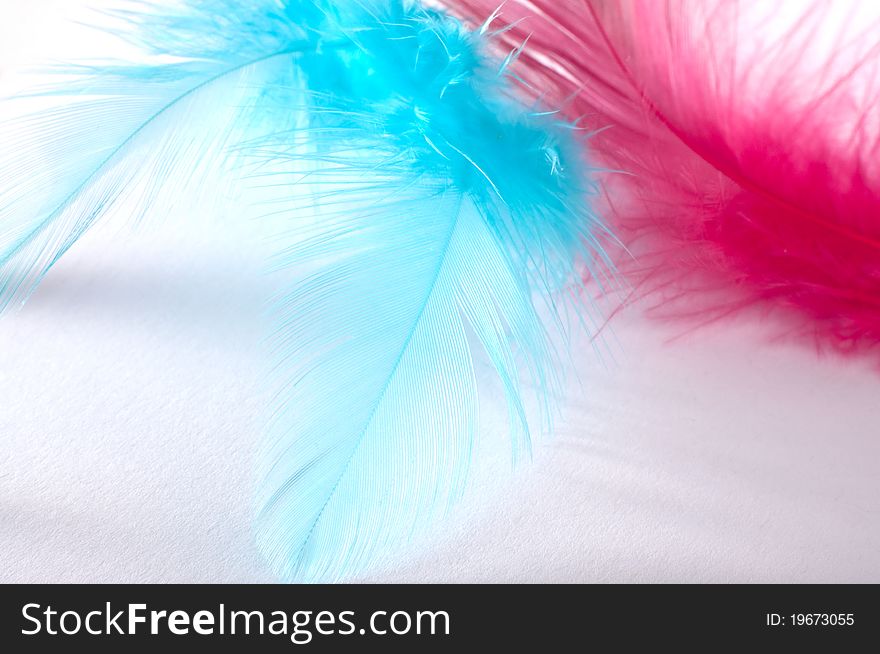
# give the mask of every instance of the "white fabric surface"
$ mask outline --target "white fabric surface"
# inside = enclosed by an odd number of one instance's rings
[[[576,361],[582,384],[571,383],[553,434],[536,447],[534,460],[511,471],[498,402],[488,401],[486,436],[492,454],[478,470],[466,500],[448,518],[400,552],[390,553],[364,581],[646,581],[731,582],[880,581],[880,372],[867,363],[820,356],[806,346],[765,342],[763,327],[748,320],[672,340],[675,328],[648,321],[632,310],[614,324],[613,356],[598,356],[584,336],[577,341]],[[57,266],[24,309],[0,321],[0,582],[252,582],[273,580],[253,546],[250,533],[251,455],[259,433],[265,399],[260,389],[263,279],[259,274],[260,248],[243,244],[234,224],[214,225],[180,216],[132,235],[106,228],[90,235]],[[20,52],[47,44],[41,21],[21,17],[60,3],[0,0],[0,41],[7,83]]]

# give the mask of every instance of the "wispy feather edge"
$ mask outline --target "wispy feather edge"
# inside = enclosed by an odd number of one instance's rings
[[[156,198],[209,182],[202,172],[235,159],[253,185],[284,189],[275,215],[284,217],[276,266],[299,280],[274,303],[277,400],[261,459],[263,472],[258,498],[257,539],[273,568],[286,580],[328,581],[363,572],[384,545],[402,541],[462,493],[478,428],[478,387],[473,367],[474,345],[486,351],[505,389],[516,443],[528,443],[529,426],[519,385],[525,375],[547,403],[559,381],[561,362],[554,333],[566,332],[566,308],[578,303],[577,283],[584,266],[602,276],[608,265],[600,244],[604,229],[588,205],[595,192],[577,131],[551,111],[524,108],[505,72],[520,50],[493,66],[485,56],[491,24],[472,34],[448,16],[405,2],[372,0],[344,3],[315,0],[209,0],[184,4],[148,2],[112,15],[126,25],[126,36],[152,54],[174,57],[172,63],[106,65],[68,70],[68,81],[51,91],[60,105],[7,127],[19,146],[0,165],[3,225],[0,298],[6,304],[25,297],[56,260],[112,205],[136,188],[140,216]],[[49,161],[51,170],[31,181],[20,170],[21,161]]]
[[[530,45],[515,71],[549,102],[564,103],[567,116],[600,133],[591,142],[591,155],[608,168],[624,172],[605,178],[608,219],[636,262],[622,264],[638,299],[649,297],[654,315],[686,319],[689,326],[714,322],[746,308],[772,309],[786,335],[808,336],[813,343],[849,352],[876,352],[880,343],[880,66],[880,15],[873,4],[849,0],[815,0],[763,3],[732,0],[508,0],[499,19],[510,45],[529,35]],[[494,0],[448,0],[442,4],[475,20],[495,5]]]

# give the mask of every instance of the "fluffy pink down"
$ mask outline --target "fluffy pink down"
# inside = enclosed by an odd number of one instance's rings
[[[651,294],[665,315],[688,315],[711,321],[746,306],[786,306],[802,318],[786,323],[847,350],[880,344],[880,9],[875,3],[843,0],[793,0],[762,3],[721,0],[507,0],[494,24],[512,48],[529,41],[515,66],[528,89],[596,133],[589,143],[599,164],[622,173],[609,175],[604,188],[609,219],[636,261],[625,267],[640,295]],[[497,8],[498,0],[445,0],[448,6],[473,22],[481,22]]]

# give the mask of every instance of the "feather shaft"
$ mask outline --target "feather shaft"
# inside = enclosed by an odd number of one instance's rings
[[[650,296],[655,311],[665,316],[699,316],[707,323],[747,307],[774,308],[788,330],[847,351],[873,349],[880,343],[880,221],[880,176],[876,163],[880,145],[880,15],[865,3],[816,0],[765,5],[728,0],[697,1],[513,0],[505,5],[498,22],[514,27],[503,38],[512,46],[529,33],[533,47],[524,53],[516,70],[534,94],[565,105],[565,113],[590,129],[603,129],[591,141],[591,150],[607,168],[631,174],[606,181],[606,203],[619,236],[638,260],[626,267],[638,296]],[[485,0],[449,1],[476,22],[495,5]]]
[[[74,70],[71,79],[48,94],[65,103],[82,93],[94,99],[38,114],[19,141],[38,133],[32,156],[16,155],[10,161],[46,161],[64,184],[50,188],[46,174],[21,191],[1,191],[0,230],[6,219],[18,221],[6,233],[22,233],[37,224],[40,233],[14,254],[27,272],[0,260],[0,281],[6,301],[24,282],[34,282],[113,204],[140,183],[144,197],[136,212],[143,214],[159,192],[174,198],[194,185],[219,196],[219,186],[202,175],[202,168],[235,162],[248,198],[271,206],[259,228],[278,245],[273,269],[286,283],[271,307],[276,329],[272,339],[274,404],[259,460],[256,535],[260,548],[282,579],[331,581],[363,572],[386,545],[399,544],[454,502],[463,491],[480,426],[476,358],[485,356],[497,375],[509,412],[514,451],[528,449],[531,425],[521,384],[527,379],[537,390],[538,405],[549,407],[563,371],[557,344],[567,329],[568,310],[584,311],[576,297],[583,269],[600,270],[609,263],[601,248],[604,228],[589,205],[596,192],[578,133],[544,106],[527,104],[507,78],[507,67],[523,50],[497,62],[487,54],[491,31],[472,33],[444,13],[396,0],[338,3],[327,0],[204,0],[190,3],[145,2],[140,11],[115,14],[127,25],[126,37],[153,56],[171,56],[175,63],[121,64]],[[86,153],[57,145],[82,141],[93,124],[109,118],[123,124]],[[0,182],[14,177],[2,159]],[[34,199],[49,187],[49,202]]]

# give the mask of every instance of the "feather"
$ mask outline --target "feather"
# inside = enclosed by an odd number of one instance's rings
[[[313,40],[297,34],[270,36],[257,43],[242,42],[233,52],[220,53],[221,41],[207,33],[193,43],[171,42],[171,35],[160,35],[161,23],[149,23],[134,13],[117,12],[115,30],[129,29],[149,44],[154,57],[175,55],[180,61],[160,64],[110,63],[71,65],[48,70],[50,83],[8,103],[24,106],[0,128],[0,137],[6,146],[0,157],[0,309],[23,303],[53,265],[94,223],[124,199],[131,200],[136,220],[146,214],[157,197],[174,198],[186,188],[204,183],[206,172],[219,164],[230,143],[249,117],[241,108],[258,100],[259,78],[275,79],[280,59],[296,55],[294,49],[310,47]],[[236,29],[223,17],[209,18],[206,12],[204,28]]]
[[[873,4],[818,0],[764,4],[723,0],[510,0],[498,21],[511,27],[504,37],[514,44],[528,33],[531,42],[515,70],[536,95],[551,103],[566,103],[565,112],[591,129],[604,129],[590,141],[594,158],[609,168],[627,172],[605,182],[609,221],[637,262],[624,268],[639,296],[651,296],[663,316],[686,316],[699,322],[715,320],[745,307],[777,307],[789,331],[816,336],[816,344],[831,344],[843,350],[872,348],[880,342],[880,18]],[[476,20],[494,7],[495,0],[454,0],[445,4]]]
[[[445,14],[405,2],[372,0],[344,3],[315,0],[208,0],[183,4],[144,3],[138,11],[112,14],[130,27],[127,38],[167,60],[148,66],[118,64],[78,70],[54,94],[76,101],[16,123],[17,147],[0,169],[6,195],[1,223],[14,225],[4,243],[4,297],[18,297],[132,185],[147,161],[145,201],[203,182],[193,177],[204,151],[216,152],[217,168],[233,157],[240,177],[273,199],[272,241],[279,247],[274,265],[291,284],[273,301],[276,400],[261,456],[256,526],[258,544],[282,579],[303,581],[334,580],[362,572],[385,545],[402,542],[461,495],[480,424],[474,357],[490,359],[507,397],[515,452],[528,447],[530,429],[521,386],[524,379],[537,389],[540,404],[550,404],[561,373],[560,343],[575,308],[579,324],[587,319],[576,290],[585,267],[602,277],[610,272],[601,244],[605,231],[588,203],[597,192],[578,132],[552,111],[523,104],[505,72],[517,53],[497,62],[486,56],[490,25],[471,33]],[[52,168],[36,180],[10,164],[46,159]],[[114,125],[91,147],[83,147],[102,124]]]

